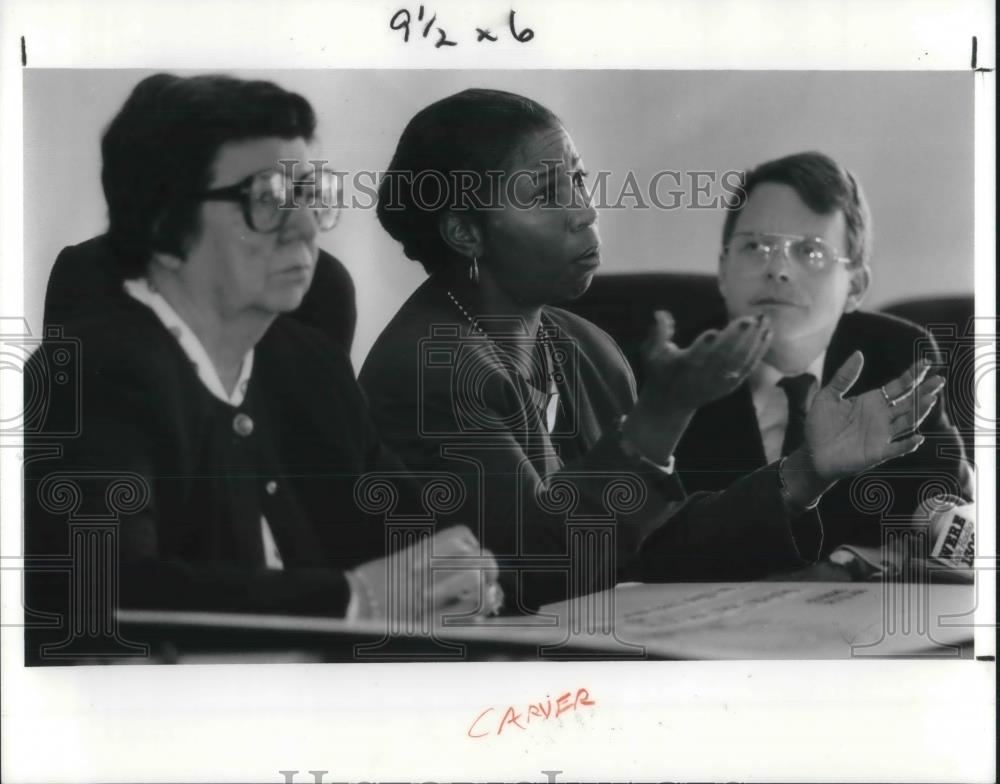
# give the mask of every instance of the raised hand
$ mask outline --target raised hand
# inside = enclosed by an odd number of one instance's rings
[[[733,391],[741,384],[767,351],[771,338],[769,320],[765,314],[735,320],[722,330],[709,330],[701,334],[689,348],[681,349],[673,343],[674,321],[667,311],[656,311],[654,329],[643,345],[643,359],[647,380],[623,429],[624,435],[643,456],[662,464],[668,461],[695,411],[699,408]]]
[[[503,595],[497,580],[498,572],[496,561],[489,551],[482,549],[472,532],[466,526],[456,526],[436,532],[429,540],[417,543],[388,557],[368,562],[349,573],[348,579],[357,595],[360,618],[389,618],[403,627],[443,613],[481,617],[496,614],[502,607]],[[431,555],[435,562],[431,569]]]
[[[735,320],[722,330],[709,330],[703,333],[685,350],[673,344],[674,320],[667,311],[656,311],[653,330],[643,345],[643,358],[648,380],[642,394],[656,398],[663,407],[673,410],[693,411],[733,391],[741,384],[763,356],[770,344],[771,332],[768,319],[765,314]]]
[[[944,379],[938,375],[927,376],[928,363],[919,362],[883,387],[850,398],[844,397],[860,375],[864,360],[861,352],[855,352],[841,367],[827,386],[818,392],[807,415],[804,446],[789,457],[789,462],[803,475],[798,478],[800,482],[814,485],[805,495],[822,493],[832,483],[916,450],[925,438],[915,431],[931,411],[944,384]]]

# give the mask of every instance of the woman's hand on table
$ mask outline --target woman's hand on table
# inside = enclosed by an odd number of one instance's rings
[[[347,574],[358,609],[355,618],[366,619],[392,617],[402,622],[403,629],[429,614],[432,621],[440,614],[471,616],[474,621],[497,614],[503,606],[503,592],[499,585],[497,564],[492,554],[481,547],[472,532],[466,526],[455,526],[436,532],[433,536],[383,558],[368,562]],[[395,600],[390,606],[390,596]]]

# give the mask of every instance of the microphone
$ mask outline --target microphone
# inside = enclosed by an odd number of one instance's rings
[[[928,500],[918,508],[916,518],[929,519],[932,545],[930,557],[945,565],[960,569],[969,569],[973,568],[974,552],[974,533],[976,514],[975,503],[966,502],[957,496],[941,495]]]

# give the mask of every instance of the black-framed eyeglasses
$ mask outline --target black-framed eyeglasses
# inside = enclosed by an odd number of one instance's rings
[[[733,255],[749,270],[762,267],[774,259],[778,253],[782,253],[789,259],[810,272],[822,272],[838,263],[850,265],[850,258],[843,255],[829,243],[821,238],[786,234],[751,232],[738,232],[733,235],[726,247],[726,252]]]
[[[241,204],[245,221],[250,228],[259,233],[270,233],[278,231],[287,221],[292,211],[306,206],[312,210],[320,230],[327,231],[335,227],[340,217],[342,202],[342,186],[340,177],[328,170],[321,170],[313,180],[294,180],[279,171],[258,172],[233,185],[208,190],[192,195],[197,199],[209,201],[233,201]]]

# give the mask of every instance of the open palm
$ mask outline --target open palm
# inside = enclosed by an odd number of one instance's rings
[[[693,411],[731,392],[741,385],[765,353],[770,343],[770,324],[766,317],[746,317],[733,321],[723,330],[706,330],[688,348],[682,349],[673,343],[674,325],[672,317],[665,311],[656,311],[654,329],[643,345],[643,361],[647,377],[647,384],[642,393],[644,397],[654,397],[658,406],[674,411]]]
[[[923,438],[915,430],[930,412],[944,383],[940,376],[925,377],[928,366],[924,363],[918,363],[883,387],[849,398],[844,395],[856,382],[863,365],[863,355],[856,351],[841,367],[829,384],[818,392],[807,415],[805,426],[805,444],[812,458],[813,465],[820,478],[830,482],[859,473],[886,461],[913,451],[923,442]]]

